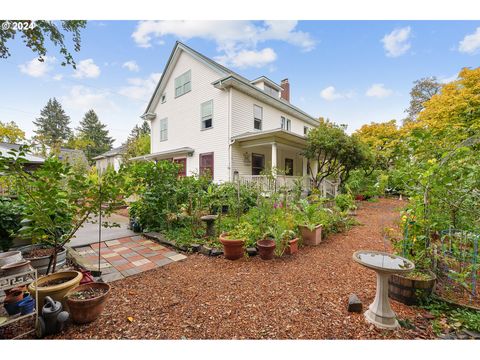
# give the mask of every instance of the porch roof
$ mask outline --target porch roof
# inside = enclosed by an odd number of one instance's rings
[[[259,144],[263,141],[270,143],[274,142],[283,143],[289,145],[294,145],[303,148],[306,146],[307,137],[297,134],[279,128],[275,129],[262,131],[246,132],[232,137],[232,140],[241,144],[247,142],[258,142]]]
[[[131,158],[130,160],[136,161],[145,160],[157,160],[168,159],[168,158],[176,156],[192,154],[194,151],[194,149],[189,147],[182,147],[180,148],[167,150],[153,153],[141,156]]]

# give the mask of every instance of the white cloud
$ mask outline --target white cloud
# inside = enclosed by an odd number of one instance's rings
[[[448,77],[446,76],[440,76],[438,79],[439,82],[443,84],[449,83],[454,81],[458,79],[458,74],[454,74],[454,75]]]
[[[478,27],[474,33],[465,36],[463,40],[461,41],[460,41],[458,49],[459,51],[464,53],[473,54],[477,52],[480,48],[480,27]]]
[[[63,79],[63,75],[61,74],[57,74],[53,76],[53,80],[59,81]]]
[[[371,97],[384,98],[388,97],[393,94],[393,90],[385,88],[384,84],[374,84],[369,88],[368,88],[366,92],[366,96]]]
[[[409,41],[411,33],[411,29],[410,26],[394,30],[390,33],[385,35],[381,41],[383,42],[387,57],[397,57],[402,55],[406,53],[410,49],[411,45]]]
[[[122,64],[122,68],[125,68],[129,70],[130,71],[134,72],[138,72],[140,69],[138,64],[133,59]]]
[[[325,100],[328,101],[332,101],[342,99],[352,98],[355,94],[351,91],[343,93],[338,92],[334,86],[329,86],[325,88],[320,92],[320,96]]]
[[[76,65],[76,69],[73,75],[73,77],[78,78],[97,78],[100,74],[101,72],[99,67],[95,64],[93,59],[89,58],[91,59],[86,59],[81,61]]]
[[[20,65],[19,66],[20,71],[23,73],[33,77],[42,77],[44,76],[53,69],[53,65],[56,61],[55,57],[43,56],[44,62],[40,62],[37,58],[32,59],[32,60]]]
[[[69,94],[61,97],[63,104],[67,107],[74,109],[80,110],[85,112],[92,108],[97,111],[101,109],[106,110],[113,110],[117,108],[110,98],[112,94],[107,90],[93,90],[84,86],[80,85],[76,85],[71,88]]]
[[[233,65],[237,63],[243,66],[259,66],[257,61],[251,61],[253,65],[247,65],[250,61],[244,61],[245,57],[254,57],[263,56],[272,57],[273,51],[257,50],[257,44],[267,41],[283,41],[298,47],[305,51],[314,49],[315,43],[310,34],[296,29],[298,21],[265,21],[260,23],[251,21],[178,21],[168,20],[164,21],[140,21],[132,37],[139,47],[151,47],[154,40],[163,44],[163,37],[170,35],[185,40],[193,38],[201,38],[216,41],[218,51],[223,53],[218,57]],[[268,60],[265,64],[271,63]],[[239,59],[235,59],[238,55]]]
[[[259,51],[253,50],[242,50],[238,52],[228,52],[224,55],[216,57],[215,60],[222,64],[226,66],[233,66],[238,68],[255,67],[262,67],[275,61],[277,56],[274,50],[270,48],[265,48]]]
[[[150,98],[161,76],[161,73],[152,73],[146,78],[134,78],[126,79],[129,85],[121,88],[119,91],[119,93],[130,98],[137,100],[148,101]]]

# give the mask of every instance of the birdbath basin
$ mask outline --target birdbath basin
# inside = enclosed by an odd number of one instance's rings
[[[415,267],[413,262],[401,257],[384,252],[365,250],[361,250],[353,253],[353,260],[362,265],[375,271],[377,275],[377,285],[375,299],[364,314],[367,321],[382,329],[395,329],[400,326],[393,311],[390,306],[388,295],[388,280],[391,274],[399,274],[412,271]]]
[[[218,218],[218,215],[204,215],[206,216],[201,216],[201,218],[200,219],[205,222],[207,227],[206,232],[206,236],[209,237],[214,237],[215,235],[214,221]]]

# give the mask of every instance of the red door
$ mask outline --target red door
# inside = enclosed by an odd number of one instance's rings
[[[178,175],[179,177],[183,177],[186,176],[186,158],[181,158],[177,159],[174,159],[173,162],[179,165],[180,165],[180,170],[179,168]]]
[[[204,153],[206,154],[201,154],[199,155],[200,171],[200,175],[203,176],[210,176],[211,179],[215,178],[214,177],[214,154],[212,153]]]

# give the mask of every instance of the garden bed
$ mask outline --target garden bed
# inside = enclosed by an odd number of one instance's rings
[[[188,260],[112,283],[111,297],[102,315],[94,324],[70,327],[55,338],[78,339],[304,339],[400,339],[435,338],[424,310],[392,301],[392,307],[404,324],[410,325],[397,331],[382,331],[365,322],[363,314],[347,313],[347,301],[349,293],[356,293],[362,301],[365,307],[374,300],[376,283],[374,273],[355,264],[351,259],[352,253],[359,249],[385,250],[381,232],[382,226],[393,224],[398,217],[397,209],[402,203],[392,199],[382,199],[376,203],[363,203],[358,212],[358,219],[364,226],[356,226],[345,233],[331,235],[317,247],[306,247],[301,249],[297,258],[283,257],[268,261],[263,261],[257,257],[229,261],[219,257],[214,258],[192,254]]]

